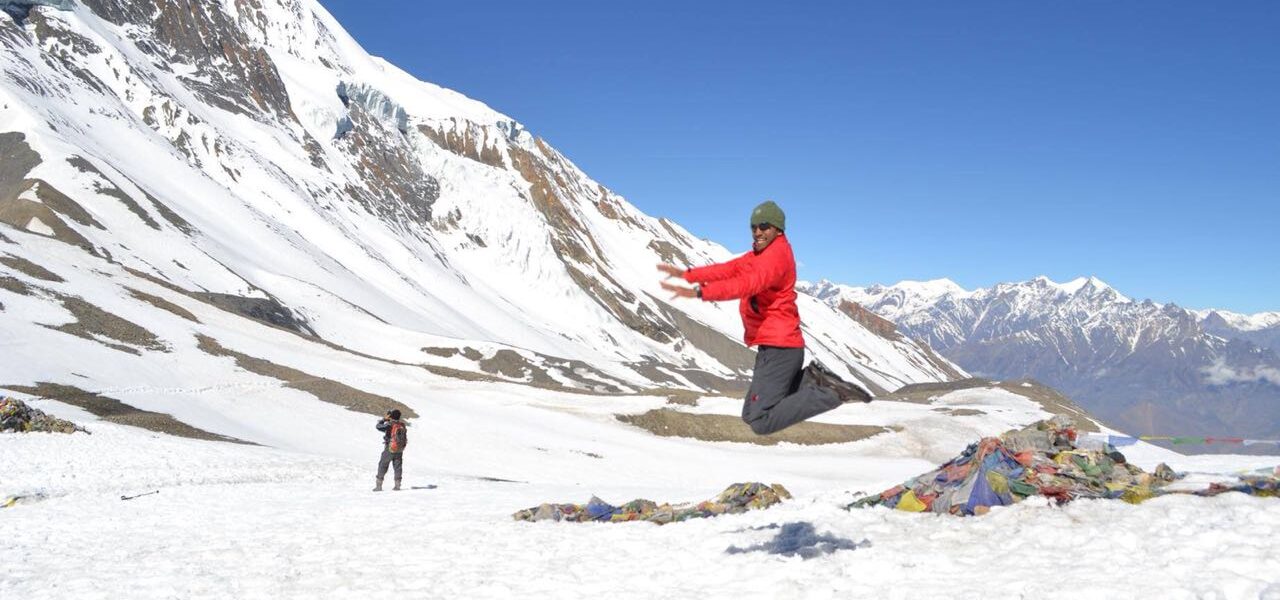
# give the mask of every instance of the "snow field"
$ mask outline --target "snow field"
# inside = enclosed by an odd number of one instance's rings
[[[28,434],[0,436],[0,495],[41,493],[46,497],[0,510],[8,534],[0,539],[0,596],[17,598],[322,597],[363,598],[396,593],[428,598],[504,598],[519,595],[565,598],[739,597],[762,593],[769,597],[1083,597],[1254,598],[1280,595],[1280,501],[1230,494],[1213,498],[1162,497],[1136,507],[1116,501],[1083,501],[1059,508],[1031,501],[968,520],[880,509],[843,511],[857,493],[874,493],[934,466],[927,461],[903,456],[895,433],[852,444],[813,447],[716,444],[654,436],[603,418],[607,407],[576,394],[533,398],[508,386],[474,386],[468,419],[446,401],[411,427],[404,485],[439,487],[370,493],[380,438],[368,416],[344,434],[361,442],[336,446],[332,455],[182,439],[103,422],[53,401],[34,401],[39,408],[85,424],[93,435]],[[797,497],[771,509],[661,526],[644,523],[528,523],[511,521],[510,513],[545,502],[584,502],[593,495],[617,504],[639,497],[672,502],[708,500],[730,483],[748,480],[782,483]],[[725,550],[770,544],[785,523],[810,524],[815,532],[859,546],[806,559],[758,551],[730,554]],[[988,404],[1009,410],[978,425],[945,428],[946,421],[915,421],[915,429],[933,427],[940,445],[950,445],[973,430],[1000,430],[1037,416],[1029,402],[996,395]],[[1191,457],[1179,464],[1177,454],[1142,444],[1130,452],[1138,463],[1169,459],[1176,469],[1225,472],[1260,466],[1265,457]],[[886,423],[925,418],[934,405],[884,405]],[[945,396],[942,401],[976,405],[971,393]],[[638,410],[653,400],[619,399]],[[831,420],[860,420],[838,408]],[[306,423],[273,422],[272,427],[303,427]],[[120,496],[160,491],[124,502]]]

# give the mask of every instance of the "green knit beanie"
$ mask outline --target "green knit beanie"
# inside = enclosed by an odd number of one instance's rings
[[[771,200],[767,200],[753,209],[751,216],[750,224],[753,226],[764,223],[772,225],[781,231],[785,231],[785,215],[779,206]]]

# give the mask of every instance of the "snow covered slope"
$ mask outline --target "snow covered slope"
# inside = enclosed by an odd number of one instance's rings
[[[892,425],[903,430],[851,444],[765,447],[654,437],[618,423],[580,394],[545,392],[533,407],[522,385],[461,382],[436,389],[430,415],[411,426],[403,492],[369,493],[379,437],[367,417],[351,423],[350,431],[316,431],[312,435],[333,445],[331,456],[155,435],[103,421],[51,400],[36,405],[86,425],[93,435],[28,434],[0,436],[0,498],[21,493],[31,499],[0,511],[10,535],[0,538],[0,594],[7,598],[125,597],[133,598],[338,597],[509,598],[515,596],[568,598],[915,597],[1053,597],[1063,594],[1062,562],[1089,576],[1072,581],[1071,597],[1270,597],[1280,589],[1280,500],[1229,494],[1212,498],[1164,497],[1135,506],[1118,501],[1083,500],[1058,508],[1031,500],[970,519],[878,509],[843,511],[858,492],[875,493],[935,467],[977,439],[1045,416],[1038,406],[1010,392],[967,390],[945,394],[926,404],[888,401],[840,408],[824,420]],[[515,522],[510,514],[544,502],[584,502],[593,495],[617,504],[639,497],[678,503],[708,499],[733,482],[754,480],[783,484],[796,498],[767,510],[670,524]],[[1274,465],[1274,457],[1188,457],[1140,443],[1124,452],[1148,471],[1163,460],[1178,470],[1219,473]],[[259,424],[271,430],[299,429],[306,418],[264,415]],[[807,547],[818,555],[808,560],[768,552]],[[733,413],[736,402],[709,401],[702,409]],[[823,554],[812,535],[848,548]],[[633,411],[663,403],[660,398],[632,398]],[[809,535],[779,536],[783,524]],[[966,416],[947,416],[938,410],[969,410]],[[358,447],[342,439],[364,437]]]
[[[380,372],[405,369],[459,378],[517,381],[539,388],[615,393],[668,387],[732,393],[745,387],[753,356],[742,344],[736,306],[672,301],[658,287],[657,262],[696,265],[728,259],[733,253],[668,221],[643,214],[512,119],[474,100],[415,78],[362,50],[315,0],[181,0],[159,4],[137,0],[88,0],[81,2],[5,2],[0,27],[0,337],[23,351],[0,364],[0,387],[49,395],[158,389],[124,403],[185,420],[195,411],[223,417],[204,422],[216,434],[268,442],[232,405],[243,386],[284,387],[286,397],[314,397],[368,413],[405,402],[423,390],[387,390]],[[813,355],[876,391],[891,391],[905,383],[953,379],[964,373],[910,339],[879,336],[848,315],[806,296],[800,304]],[[305,370],[298,357],[303,348],[330,354],[345,367]]]
[[[1174,305],[1132,300],[1096,278],[1080,278],[1063,284],[1041,277],[1025,282],[1009,283],[968,291],[947,280],[853,287],[826,282],[802,285],[803,289],[833,305],[851,301],[895,323],[909,336],[923,340],[970,372],[997,378],[1031,377],[1063,391],[1104,420],[1136,434],[1215,435],[1274,439],[1280,435],[1280,353],[1265,340],[1273,321],[1267,313],[1248,318],[1214,311],[1193,312]]]

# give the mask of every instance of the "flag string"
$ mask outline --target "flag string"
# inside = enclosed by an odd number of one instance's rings
[[[1096,444],[1109,444],[1114,447],[1130,446],[1140,441],[1166,441],[1175,444],[1241,444],[1247,446],[1259,444],[1267,444],[1280,445],[1280,440],[1249,439],[1234,437],[1168,436],[1128,436],[1088,432],[1077,432],[1078,442],[1086,439]],[[1246,469],[1238,472],[1240,474],[1259,474],[1276,477],[1280,477],[1280,465],[1250,470]]]
[[[1140,441],[1166,441],[1176,445],[1197,444],[1240,444],[1246,446],[1262,444],[1268,444],[1280,446],[1280,440],[1272,439],[1256,439],[1233,437],[1183,436],[1148,435],[1136,436],[1129,436],[1087,432],[1081,432],[1081,435],[1103,441],[1117,447],[1132,445]]]

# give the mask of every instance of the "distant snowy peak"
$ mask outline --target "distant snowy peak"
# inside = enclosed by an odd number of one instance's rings
[[[904,281],[891,285],[874,284],[866,287],[847,286],[824,280],[814,283],[803,282],[799,286],[802,291],[834,305],[843,300],[855,302],[890,320],[910,320],[912,316],[928,312],[940,307],[944,309],[963,302],[987,303],[997,299],[1002,303],[1027,312],[1047,307],[1088,306],[1092,312],[1107,305],[1132,303],[1133,301],[1096,277],[1080,277],[1064,283],[1058,283],[1045,276],[1040,276],[1027,281],[999,283],[991,287],[967,290],[950,279],[943,278],[925,281]]]
[[[1021,282],[1002,282],[991,287],[968,290],[948,278],[944,278],[922,281],[905,280],[891,285],[876,284],[861,287],[838,284],[824,279],[815,283],[801,282],[812,296],[825,297],[838,293],[864,294],[868,297],[895,294],[926,300],[934,300],[946,297],[972,297],[997,291],[1024,290],[1040,293],[1047,291],[1064,295],[1081,295],[1114,294],[1117,300],[1127,302],[1132,301],[1120,294],[1111,286],[1097,277],[1080,277],[1060,284],[1045,276],[1038,276],[1030,280]]]
[[[1137,301],[1123,294],[1096,276],[1080,277],[1060,283],[1045,276],[1038,276],[1027,281],[998,283],[990,287],[968,290],[946,278],[924,281],[902,281],[892,285],[874,284],[862,287],[839,284],[824,279],[816,283],[800,282],[800,289],[824,301],[838,297],[868,306],[874,305],[883,309],[881,316],[891,318],[929,308],[941,302],[998,297],[1009,299],[1013,297],[1033,298],[1047,306],[1082,300],[1103,304],[1133,304],[1141,306],[1141,310],[1168,311],[1185,310],[1172,304],[1167,305],[1149,300]],[[1252,332],[1280,327],[1280,311],[1245,314],[1217,309],[1187,310],[1197,321],[1242,332]]]
[[[974,291],[972,296],[977,297],[994,294],[1016,293],[1053,300],[1065,300],[1079,298],[1100,300],[1105,302],[1128,303],[1133,301],[1121,294],[1109,285],[1096,277],[1079,277],[1063,283],[1058,283],[1045,276],[1038,276],[1029,281],[1021,282],[1000,283],[990,288],[980,288]]]
[[[946,297],[953,297],[957,296],[964,297],[973,294],[950,280],[945,278],[926,281],[918,281],[904,280],[890,287],[874,285],[867,289],[867,293],[871,295],[882,293],[890,293],[905,297],[913,298],[923,302],[934,301]]]
[[[1264,312],[1252,314],[1244,314],[1228,311],[1213,309],[1193,311],[1202,321],[1210,319],[1215,315],[1226,325],[1239,331],[1256,331],[1280,326],[1280,312]]]
[[[1262,348],[1268,348],[1280,351],[1280,312],[1266,312],[1249,315],[1219,310],[1205,310],[1203,311],[1193,311],[1199,320],[1201,326],[1207,333],[1227,339],[1236,339],[1250,342]]]
[[[1040,276],[1033,279],[1030,283],[1054,290],[1065,295],[1073,295],[1081,294],[1089,296],[1100,294],[1114,294],[1114,299],[1121,302],[1129,302],[1130,300],[1117,292],[1111,286],[1094,276],[1086,277],[1080,277],[1064,283],[1057,283],[1044,276]]]
[[[829,282],[807,285],[803,290],[834,306],[846,301],[855,303],[896,324],[904,335],[922,341],[945,354],[967,344],[1021,340],[1025,343],[1061,345],[1063,340],[1077,340],[1082,348],[1103,345],[1132,349],[1142,340],[1179,338],[1204,334],[1189,312],[1172,305],[1162,305],[1149,301],[1135,302],[1096,277],[1082,277],[1061,283],[1041,275],[1028,281],[999,283],[990,287],[968,290],[947,279],[920,282],[907,280],[893,285],[845,286]]]
[[[962,295],[969,293],[960,286],[960,285],[949,279],[943,278],[925,281],[912,281],[908,280],[900,282],[897,284],[900,289],[915,291],[918,295],[938,297],[947,294]]]
[[[890,286],[850,287],[825,281],[803,288],[833,306],[851,301],[894,323],[903,336],[923,341],[970,373],[1000,379],[1031,378],[1059,389],[1114,426],[1144,434],[1166,431],[1221,431],[1244,437],[1273,435],[1280,412],[1280,378],[1280,313],[1241,315],[1224,311],[1190,311],[1173,304],[1131,300],[1095,277],[1083,277],[1060,283],[1043,276],[1028,281],[1004,283],[969,291],[940,282],[904,282]]]
[[[803,281],[798,283],[798,288],[808,294],[824,300],[840,297],[849,300],[858,301],[881,296],[892,295],[912,299],[916,302],[930,302],[948,296],[965,296],[971,294],[956,283],[948,279],[939,279],[927,281],[902,281],[891,286],[876,284],[864,288],[839,284],[823,279],[815,283]]]
[[[969,293],[950,279],[942,278],[928,281],[915,281],[905,280],[891,286],[885,286],[881,284],[874,284],[866,288],[870,293],[879,293],[884,290],[898,290],[915,295],[925,297],[937,297],[947,294],[964,294]],[[810,290],[810,294],[820,297],[851,290],[860,290],[865,289],[833,282],[823,279],[815,283],[803,281],[798,284]]]

